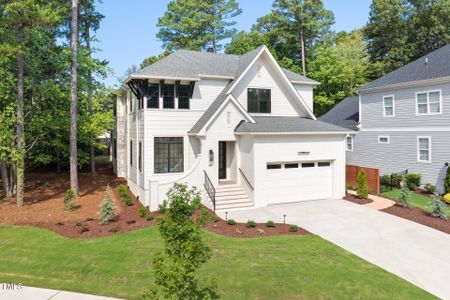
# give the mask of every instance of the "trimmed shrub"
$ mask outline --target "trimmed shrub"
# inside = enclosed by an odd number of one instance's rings
[[[443,219],[443,220],[447,219],[447,210],[446,206],[438,196],[435,196],[431,202],[430,205],[430,207],[432,211],[432,215],[437,218]]]
[[[442,199],[447,203],[450,204],[450,193],[448,193],[444,195]]]
[[[233,219],[229,219],[227,222],[228,225],[235,225],[238,223]]]
[[[356,189],[357,197],[361,199],[367,199],[369,194],[369,191],[367,179],[365,172],[362,170],[360,170],[357,177],[357,185]]]
[[[248,229],[249,228],[255,228],[256,226],[256,222],[252,220],[249,220],[246,225]]]
[[[450,193],[450,167],[447,167],[446,176],[444,180],[444,183],[445,193]]]
[[[167,200],[163,200],[163,201],[160,205],[159,203],[158,209],[159,207],[159,211],[161,214],[165,214],[168,209],[168,204]]]
[[[410,190],[414,190],[418,188],[416,187],[419,187],[421,183],[421,174],[415,173],[409,173],[405,175],[404,182],[406,182],[407,185]]]
[[[380,185],[387,186],[391,186],[391,175],[382,175],[380,178]]]
[[[103,225],[107,224],[115,219],[116,217],[115,213],[116,209],[111,199],[111,190],[109,186],[108,186],[105,192],[104,198],[103,199],[101,203],[101,209],[99,213],[100,217],[100,221],[99,224]]]
[[[271,228],[276,227],[276,224],[271,220],[269,220],[266,224],[267,227],[273,227]]]
[[[75,194],[73,190],[72,189],[68,189],[65,194],[64,199],[64,205],[66,210],[69,211],[73,211],[76,209],[76,205],[74,204]]]
[[[289,228],[289,232],[297,232],[298,230],[298,226],[296,225],[291,225]]]
[[[409,188],[404,179],[400,193],[399,201],[402,206],[405,207],[409,208],[411,205],[410,206],[410,201],[411,195],[410,197],[410,192]]]
[[[430,183],[426,183],[428,184],[425,184],[424,189],[427,193],[431,194],[435,194],[436,192],[436,187]]]
[[[220,219],[218,216],[214,215],[212,217],[211,215],[210,221],[213,222],[218,222]]]
[[[400,184],[402,180],[402,175],[395,173],[392,174],[387,174],[380,177],[380,185],[383,185],[389,187],[393,186],[391,187],[399,188],[401,187]]]
[[[130,196],[127,191],[127,187],[124,185],[122,184],[118,186],[118,192],[121,199],[127,206],[132,206],[133,204],[132,198]]]

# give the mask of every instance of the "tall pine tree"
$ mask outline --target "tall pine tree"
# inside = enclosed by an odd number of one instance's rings
[[[203,50],[214,52],[220,51],[223,46],[222,41],[231,37],[237,31],[233,26],[237,23],[231,20],[242,12],[235,0],[207,0],[203,1],[187,0],[171,0],[168,5],[166,13],[158,20],[157,25],[160,29],[156,36],[161,40],[166,51],[172,51],[180,49]]]

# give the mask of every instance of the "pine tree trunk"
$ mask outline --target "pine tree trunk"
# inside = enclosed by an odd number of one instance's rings
[[[88,109],[89,113],[92,117],[93,113],[92,94],[92,73],[90,69],[88,69],[87,80],[88,80],[87,84],[88,92],[87,90],[88,98]],[[95,148],[93,144],[93,141],[91,141],[90,148],[90,159],[91,171],[91,175],[94,176],[96,175],[95,152]],[[85,28],[84,31],[85,31],[86,45],[88,56],[91,57],[90,35],[89,22],[86,22]],[[93,139],[96,137],[92,137]]]
[[[78,35],[78,0],[71,0],[72,7],[71,30],[71,55],[72,59],[71,66],[71,94],[70,117],[70,184],[71,188],[77,197],[79,195],[78,178],[77,151],[77,89],[77,57]]]
[[[16,176],[17,180],[16,191],[16,199],[18,207],[23,206],[24,200],[24,133],[23,131],[24,125],[24,59],[25,61],[23,50],[24,28],[23,24],[20,24],[17,31],[16,38],[17,43],[20,47],[17,59],[17,65],[18,69],[17,78],[17,89],[18,93],[17,100],[17,124],[16,128],[17,146],[16,169]]]
[[[2,177],[3,190],[5,194],[6,197],[8,198],[12,197],[12,194],[10,189],[8,173],[8,169],[6,163],[7,162],[2,161],[0,162],[1,166],[0,165],[1,169]]]
[[[300,27],[299,33],[300,33],[301,52],[302,68],[303,76],[306,76],[306,70],[305,53],[304,35],[303,29]]]

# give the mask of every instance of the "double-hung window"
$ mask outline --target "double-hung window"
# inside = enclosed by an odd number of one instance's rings
[[[387,96],[383,97],[383,116],[386,117],[394,117],[395,115],[394,100],[394,96]]]
[[[346,141],[346,147],[347,151],[353,151],[353,136],[347,136]]]
[[[418,149],[418,160],[419,162],[423,162],[430,163],[431,161],[431,138],[429,137],[420,137],[420,135],[417,139]]]
[[[138,147],[138,167],[140,172],[142,172],[142,142],[139,142]]]
[[[438,114],[442,113],[441,91],[430,91],[428,92],[420,92],[416,93],[417,114],[419,115]]]
[[[188,109],[190,108],[189,93],[189,86],[187,85],[179,85],[177,86],[178,104],[178,109]]]
[[[172,84],[164,84],[163,93],[163,108],[175,108],[175,102],[174,85]]]
[[[183,137],[154,137],[154,173],[175,173],[184,171],[184,156]]]
[[[248,109],[247,107],[248,112],[253,113],[271,113],[271,91],[270,89],[266,89],[248,88]]]
[[[150,83],[148,87],[147,102],[147,108],[159,108],[159,84]]]

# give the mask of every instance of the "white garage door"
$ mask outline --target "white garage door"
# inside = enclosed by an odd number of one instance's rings
[[[267,163],[267,189],[271,199],[278,199],[274,202],[304,201],[309,200],[330,198],[332,194],[332,162],[301,162],[299,163]]]

